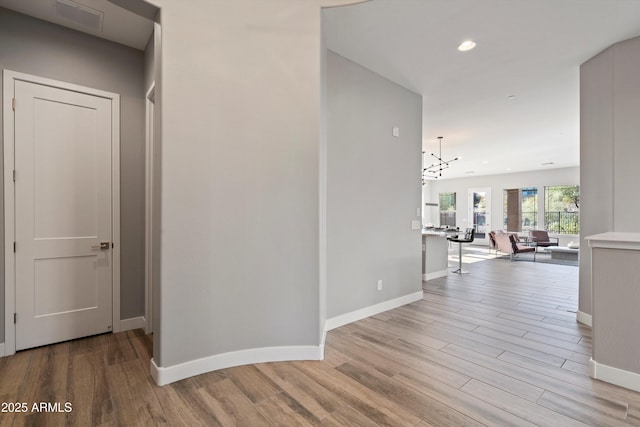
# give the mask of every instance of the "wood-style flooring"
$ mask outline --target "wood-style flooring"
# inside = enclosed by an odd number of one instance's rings
[[[71,413],[0,413],[0,426],[21,425],[127,426],[182,425],[300,426],[309,425],[338,426],[533,426],[640,426],[640,394],[588,378],[587,366],[591,349],[590,329],[576,323],[578,269],[574,267],[486,258],[486,251],[470,249],[464,258],[471,273],[424,282],[424,300],[330,331],[327,336],[326,359],[321,362],[291,362],[260,364],[227,369],[187,379],[164,387],[156,387],[148,374],[152,340],[140,331],[103,335],[20,352],[10,357],[0,358],[0,402],[42,402],[72,403]]]

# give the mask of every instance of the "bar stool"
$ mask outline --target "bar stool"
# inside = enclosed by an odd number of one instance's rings
[[[470,273],[462,269],[462,243],[469,243],[473,242],[475,234],[475,228],[467,228],[463,237],[457,236],[448,237],[447,240],[458,243],[459,245],[459,265],[458,269],[451,271],[454,273],[461,274],[465,274]]]

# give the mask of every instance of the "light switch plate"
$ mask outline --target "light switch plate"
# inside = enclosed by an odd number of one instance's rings
[[[397,137],[401,136],[400,135],[400,131],[399,127],[393,127],[392,130],[392,136]]]

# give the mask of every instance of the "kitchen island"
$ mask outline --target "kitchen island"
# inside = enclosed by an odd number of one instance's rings
[[[640,329],[640,317],[636,314],[640,303],[640,232],[608,232],[586,237],[591,251],[592,309],[592,356],[589,363],[591,377],[640,392],[640,341],[637,334]]]
[[[456,235],[461,231],[453,229],[428,228],[422,231],[422,280],[431,280],[437,278],[446,276],[448,273],[448,257],[449,243],[446,237]]]

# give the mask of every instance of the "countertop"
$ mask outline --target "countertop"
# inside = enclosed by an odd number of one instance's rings
[[[590,247],[594,248],[596,247],[601,248],[624,249],[640,250],[640,233],[634,232],[607,232],[586,237]]]
[[[460,230],[452,229],[431,228],[429,229],[423,229],[422,231],[422,235],[425,236],[436,236],[447,237],[445,236],[460,234],[461,232]]]

